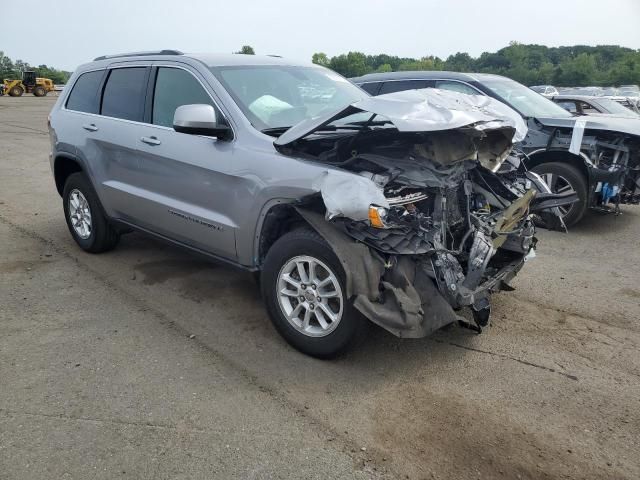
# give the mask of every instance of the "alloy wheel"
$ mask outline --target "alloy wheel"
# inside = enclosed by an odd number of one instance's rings
[[[92,230],[92,220],[90,207],[84,195],[77,189],[73,189],[69,195],[69,199],[68,212],[71,224],[75,232],[81,239],[85,240],[90,237]]]
[[[338,325],[342,318],[344,307],[343,293],[337,275],[324,263],[318,259],[311,256],[296,256],[287,261],[279,272],[276,292],[279,306],[289,323],[297,330],[303,334],[312,337],[321,337],[330,334]]]

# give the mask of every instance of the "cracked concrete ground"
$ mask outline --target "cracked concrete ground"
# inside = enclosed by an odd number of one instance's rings
[[[537,258],[525,267],[514,283],[516,291],[495,296],[493,327],[484,335],[452,327],[424,340],[401,340],[373,327],[365,344],[341,360],[325,362],[306,357],[288,348],[271,326],[250,275],[202,259],[139,234],[125,235],[116,251],[101,255],[86,255],[74,245],[62,217],[62,206],[49,172],[46,116],[55,98],[0,97],[0,479],[101,478],[376,478],[635,479],[640,477],[640,355],[640,259],[637,248],[640,231],[640,207],[624,207],[622,217],[592,215],[568,234],[541,231]]]

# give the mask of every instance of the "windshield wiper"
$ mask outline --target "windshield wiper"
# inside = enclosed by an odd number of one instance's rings
[[[357,125],[365,127],[374,126],[380,126],[393,123],[389,120],[385,120],[373,121],[363,120],[365,121],[361,121],[349,122],[344,125]]]

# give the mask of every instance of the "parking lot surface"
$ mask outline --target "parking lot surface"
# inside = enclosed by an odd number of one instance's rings
[[[68,232],[49,168],[46,117],[56,97],[0,97],[0,479],[172,478],[373,478],[640,479],[640,254],[640,207],[624,207],[622,216],[591,214],[568,234],[539,231],[538,254],[513,282],[515,292],[494,296],[492,328],[481,335],[454,326],[422,340],[398,339],[373,326],[364,344],[335,362],[315,360],[290,349],[271,326],[251,275],[204,259],[136,233],[124,236],[116,250],[102,255],[89,255],[77,248]]]

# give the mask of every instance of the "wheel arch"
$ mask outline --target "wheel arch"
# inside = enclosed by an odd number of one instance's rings
[[[66,180],[71,175],[75,173],[84,172],[84,169],[81,163],[75,158],[69,155],[61,154],[55,157],[53,169],[56,188],[60,196],[62,196]]]
[[[592,162],[583,154],[577,155],[565,150],[542,149],[529,153],[526,161],[526,165],[529,170],[541,164],[553,162],[559,162],[566,163],[575,167],[583,174],[588,185],[589,181],[589,166]]]
[[[271,205],[266,207],[260,217],[261,221],[256,230],[254,253],[254,265],[260,269],[269,250],[278,239],[287,233],[302,226],[311,226],[298,212],[292,203],[284,201],[277,200]]]

